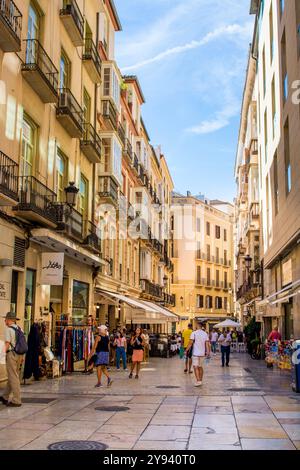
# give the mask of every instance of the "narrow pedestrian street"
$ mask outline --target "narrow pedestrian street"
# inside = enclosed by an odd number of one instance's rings
[[[57,379],[31,383],[22,387],[23,407],[10,409],[0,404],[0,449],[14,449],[29,450],[47,449],[52,443],[74,440],[88,441],[105,444],[107,449],[182,450],[220,449],[241,450],[253,449],[276,450],[294,450],[300,447],[300,397],[293,393],[290,384],[290,371],[268,370],[264,362],[252,360],[246,353],[233,353],[229,368],[221,368],[219,355],[213,357],[205,369],[204,382],[201,388],[194,388],[194,376],[183,372],[183,362],[177,357],[168,359],[150,358],[149,364],[144,364],[139,380],[128,380],[128,372],[111,370],[113,381],[112,388],[95,389],[96,375],[86,376],[79,372]],[[113,407],[121,407],[118,412]]]

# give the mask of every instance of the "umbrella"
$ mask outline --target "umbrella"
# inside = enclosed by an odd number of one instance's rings
[[[240,327],[241,325],[240,323],[233,321],[229,319],[226,319],[226,320],[219,323],[215,325],[215,327],[220,328],[230,327],[235,328]]]

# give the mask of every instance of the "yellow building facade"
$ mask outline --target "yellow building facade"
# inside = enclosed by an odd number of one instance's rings
[[[194,323],[200,319],[206,321],[209,327],[228,317],[233,317],[233,206],[217,201],[200,200],[190,194],[183,196],[175,194],[172,200],[172,217],[173,245],[172,254],[174,265],[174,271],[171,289],[175,296],[176,302],[174,310],[181,317],[177,329],[181,331],[186,328],[189,322]]]

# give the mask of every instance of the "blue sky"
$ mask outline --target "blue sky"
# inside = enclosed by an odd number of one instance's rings
[[[249,14],[250,0],[114,0],[124,29],[116,37],[116,58],[122,73],[138,75],[147,102],[143,107],[143,117],[153,145],[160,144],[167,158],[176,189],[182,192],[189,190],[195,194],[201,192],[211,199],[216,198],[231,200],[236,192],[233,171],[238,138],[239,120],[249,46],[252,38],[253,19]]]

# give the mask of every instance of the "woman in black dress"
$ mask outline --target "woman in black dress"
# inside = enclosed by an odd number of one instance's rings
[[[102,387],[101,381],[102,373],[107,377],[107,387],[111,386],[112,380],[109,375],[107,369],[108,364],[109,366],[109,350],[110,346],[109,341],[110,343],[109,337],[107,333],[107,328],[104,324],[99,327],[99,335],[96,339],[92,350],[90,354],[89,358],[96,354],[95,366],[97,367],[97,371],[98,383],[94,386],[97,388]]]

